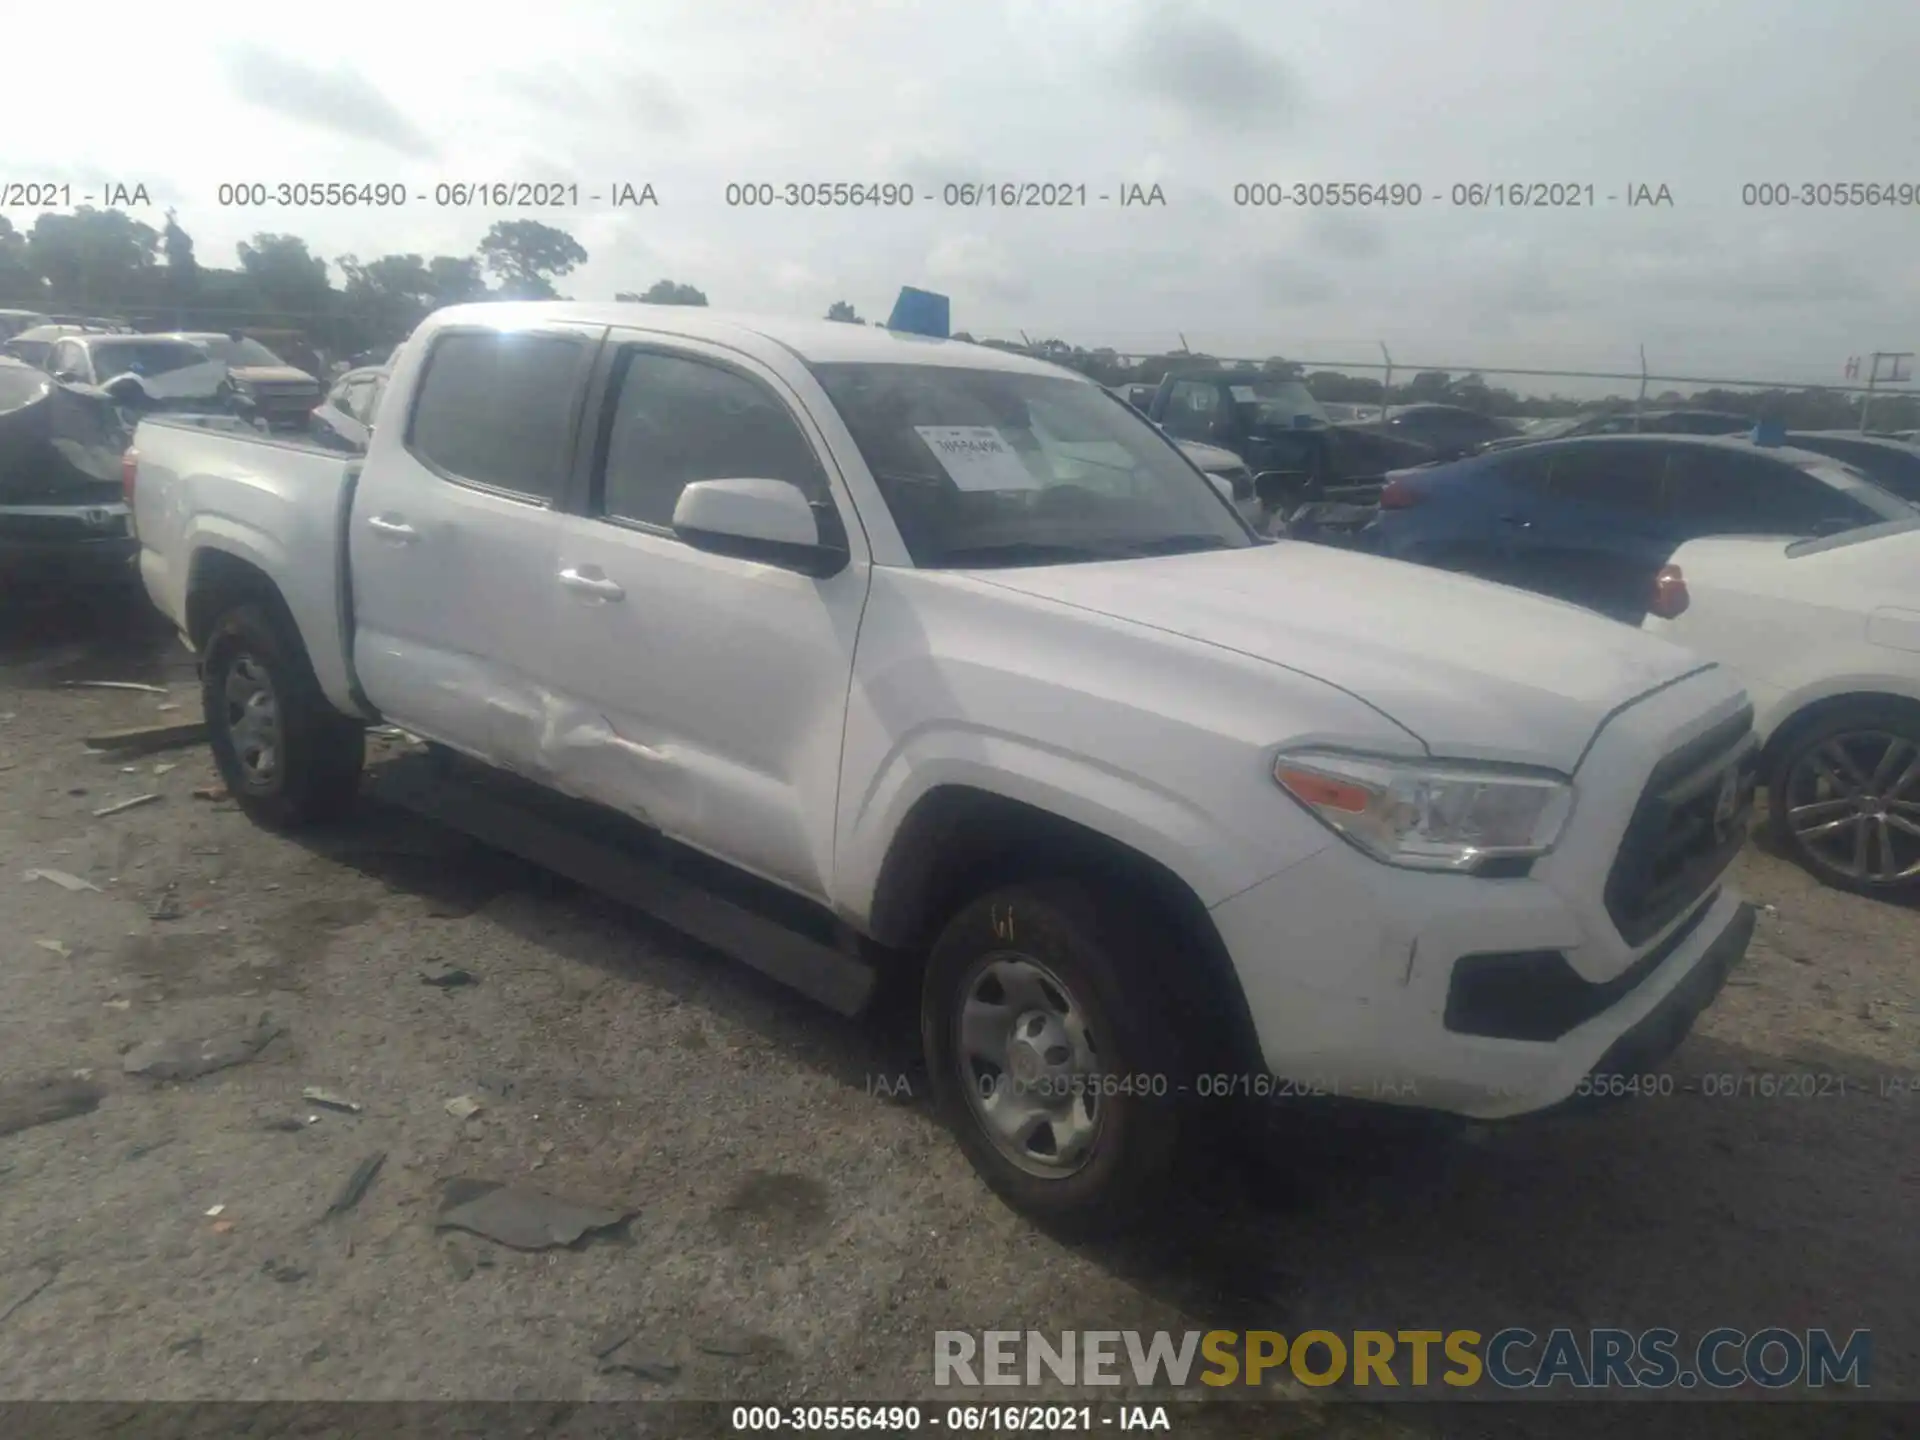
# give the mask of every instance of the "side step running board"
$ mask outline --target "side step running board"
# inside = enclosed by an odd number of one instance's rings
[[[879,976],[870,964],[833,946],[815,940],[701,885],[628,847],[590,836],[542,814],[538,808],[490,793],[456,775],[430,779],[402,762],[370,788],[376,795],[639,910],[847,1016],[857,1016],[868,1006]],[[415,774],[394,774],[404,766]]]

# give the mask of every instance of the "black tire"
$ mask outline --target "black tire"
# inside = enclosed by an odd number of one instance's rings
[[[354,808],[365,752],[364,726],[339,714],[324,697],[296,629],[273,606],[252,600],[236,605],[215,621],[205,644],[202,671],[203,704],[214,760],[231,794],[253,821],[267,828],[286,831],[339,818]],[[270,766],[261,762],[230,695],[264,675],[277,717],[277,741]]]
[[[1904,898],[1920,895],[1920,836],[1878,819],[1887,814],[1920,826],[1920,706],[1891,698],[1865,698],[1838,705],[1806,723],[1792,724],[1769,757],[1767,819],[1770,838],[1781,851],[1826,885],[1863,895]],[[1812,835],[1794,825],[1789,812],[1810,805],[1831,806],[1808,815],[1809,822],[1841,825],[1838,830]],[[1866,841],[1864,873],[1850,873],[1861,852],[1852,848],[1864,832]],[[1825,760],[1827,773],[1853,789],[1839,791],[1820,775],[1814,761]],[[1884,762],[1890,773],[1875,786],[1875,772]],[[1861,804],[1861,791],[1879,796]],[[1869,782],[1864,788],[1853,783],[1858,777]],[[1907,783],[1888,795],[1903,777]]]
[[[1185,1080],[1178,1040],[1155,976],[1170,952],[1162,928],[1133,905],[1064,880],[998,888],[970,902],[950,919],[929,953],[922,989],[921,1028],[930,1084],[938,1110],[987,1184],[1012,1207],[1059,1233],[1077,1236],[1114,1233],[1136,1223],[1163,1203],[1179,1149]],[[978,993],[977,968],[997,957],[1023,957],[1052,972],[1086,1022],[1101,1073],[1110,1082],[1133,1076],[1135,1093],[1098,1093],[1098,1127],[1083,1162],[1070,1172],[1038,1175],[1004,1154],[967,1092],[979,1077],[958,1042],[959,1021],[969,993]]]

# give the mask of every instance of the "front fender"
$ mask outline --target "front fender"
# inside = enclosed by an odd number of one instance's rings
[[[871,915],[890,847],[916,806],[936,789],[965,787],[1031,806],[1092,830],[1160,864],[1185,884],[1208,908],[1334,841],[1328,832],[1312,823],[1291,827],[1292,853],[1250,844],[1178,792],[1144,775],[1124,773],[1090,758],[1023,737],[956,724],[927,725],[900,743],[847,818],[836,854],[836,895],[843,908],[856,918]],[[1284,812],[1288,803],[1277,793],[1259,797]]]

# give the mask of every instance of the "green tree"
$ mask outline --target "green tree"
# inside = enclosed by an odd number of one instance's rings
[[[586,249],[566,231],[529,219],[496,222],[481,241],[476,255],[481,266],[499,281],[501,299],[546,299],[559,298],[552,281],[568,274],[589,258]]]
[[[478,257],[435,256],[427,263],[426,270],[431,292],[437,305],[441,306],[485,300],[490,294]]]
[[[636,298],[644,303],[696,306],[708,306],[708,300],[705,294],[694,286],[665,279],[656,282]]]
[[[89,310],[140,305],[149,298],[160,236],[152,227],[132,219],[123,212],[82,206],[70,214],[47,212],[38,216],[27,240],[27,264],[49,285],[55,302]]]
[[[276,316],[303,321],[323,319],[332,312],[334,295],[325,260],[309,252],[305,239],[294,235],[260,233],[237,247],[242,271],[252,281],[266,307]]]
[[[45,284],[29,263],[27,238],[18,232],[5,215],[0,215],[0,298],[13,308],[38,308],[46,302]]]
[[[868,323],[859,317],[852,303],[842,300],[837,300],[831,304],[825,316],[826,320],[860,324]]]
[[[191,237],[178,222],[176,210],[169,208],[166,213],[168,221],[161,233],[161,249],[166,261],[166,285],[167,297],[173,311],[175,324],[184,326],[186,310],[193,304],[199,290],[199,270]]]

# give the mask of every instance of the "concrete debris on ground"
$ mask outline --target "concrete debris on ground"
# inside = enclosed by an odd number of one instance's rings
[[[784,1354],[785,1346],[773,1336],[741,1331],[721,1331],[694,1340],[694,1348],[701,1353],[721,1357],[743,1359]]]
[[[484,1108],[483,1104],[469,1095],[461,1095],[447,1101],[444,1107],[448,1114],[457,1120],[466,1120],[481,1112]]]
[[[306,1279],[309,1271],[286,1263],[274,1258],[268,1258],[261,1267],[262,1274],[279,1283],[290,1284]]]
[[[421,971],[421,984],[437,988],[448,989],[478,984],[478,977],[463,968],[436,961],[431,963]]]
[[[308,1086],[303,1089],[302,1098],[314,1104],[330,1109],[353,1114],[361,1113],[363,1107],[358,1103],[332,1091],[318,1086]]]
[[[70,958],[73,952],[70,947],[58,939],[42,938],[34,942],[37,947],[51,952],[63,959]]]
[[[69,689],[96,689],[147,693],[166,697],[170,692],[164,687],[138,682],[95,680],[70,680],[60,682],[60,688]]]
[[[635,1209],[614,1209],[586,1204],[527,1187],[458,1177],[445,1183],[435,1228],[469,1231],[513,1249],[529,1251],[573,1246],[586,1237],[622,1227],[638,1213]]]
[[[146,793],[93,810],[93,818],[108,818],[160,800],[164,797],[157,793]]]
[[[183,722],[156,726],[149,726],[97,733],[84,737],[83,742],[91,751],[116,754],[137,754],[191,746],[205,742],[209,736],[205,722]]]
[[[0,1137],[49,1123],[90,1113],[97,1109],[105,1093],[101,1087],[83,1080],[63,1076],[18,1082],[0,1087]]]
[[[39,879],[47,880],[71,892],[93,891],[101,894],[101,887],[63,870],[41,867],[26,871],[23,878],[28,881]]]
[[[164,1081],[190,1080],[252,1060],[285,1029],[264,1015],[259,1020],[202,1037],[175,1037],[158,1039],[137,1045],[123,1057],[122,1067],[126,1074]]]
[[[325,1213],[329,1217],[345,1214],[356,1207],[367,1192],[386,1159],[386,1151],[376,1151],[363,1158],[349,1175]]]

